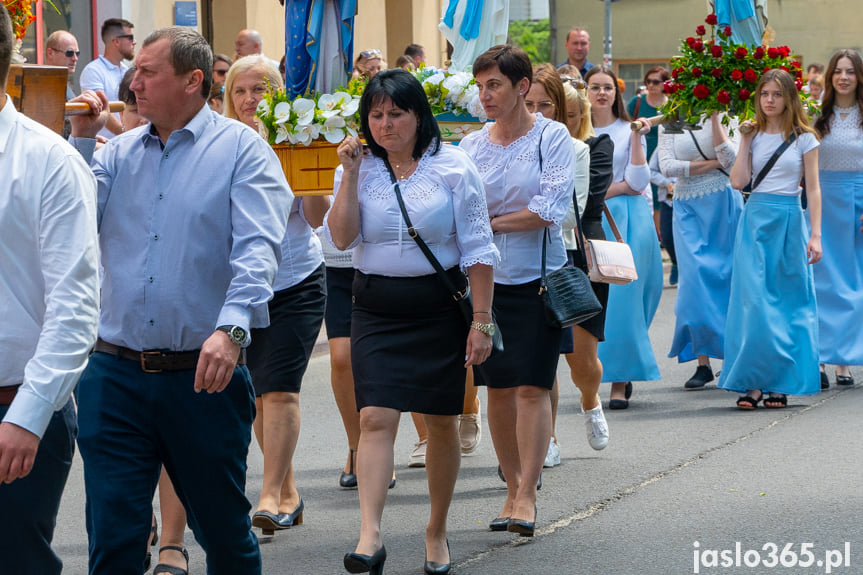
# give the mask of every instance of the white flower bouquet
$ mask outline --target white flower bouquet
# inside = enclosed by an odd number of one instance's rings
[[[484,123],[488,119],[480,102],[479,91],[471,74],[466,72],[446,72],[433,67],[423,67],[412,73],[422,85],[434,115],[451,114],[458,116],[474,116]]]
[[[339,144],[347,135],[356,136],[359,129],[359,105],[360,97],[343,91],[337,91],[333,94],[320,94],[312,98],[300,97],[291,100],[284,89],[267,92],[259,104],[256,113],[261,134],[271,144],[283,143],[308,145],[321,138],[333,144]]]

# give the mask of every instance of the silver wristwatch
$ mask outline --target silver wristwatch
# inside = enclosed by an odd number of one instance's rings
[[[217,327],[218,330],[227,333],[234,344],[244,347],[247,345],[248,337],[248,332],[242,327],[235,325],[226,325]]]

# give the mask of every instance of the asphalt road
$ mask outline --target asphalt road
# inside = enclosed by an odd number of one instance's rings
[[[671,341],[676,290],[666,288],[651,333],[663,380],[636,384],[629,410],[607,412],[612,440],[606,450],[594,453],[588,446],[579,409],[578,392],[571,383],[564,360],[560,362],[561,399],[557,428],[563,464],[545,472],[538,502],[538,533],[533,540],[486,530],[504,502],[505,489],[495,473],[496,461],[483,412],[483,441],[475,455],[464,457],[450,516],[449,537],[457,574],[770,574],[863,573],[863,536],[860,531],[863,496],[859,484],[863,463],[863,393],[857,388],[836,388],[812,397],[791,397],[787,409],[743,412],[734,408],[735,395],[715,388],[715,382],[701,391],[685,391],[682,384],[694,371],[694,364],[681,365],[665,357]],[[338,488],[338,476],[347,454],[346,441],[330,388],[328,355],[319,352],[311,361],[302,392],[302,430],[295,458],[298,486],[306,505],[303,525],[260,540],[265,574],[343,574],[342,555],[354,548],[360,527],[357,493]],[[428,511],[425,470],[407,468],[407,458],[416,437],[408,416],[403,418],[396,446],[397,486],[389,493],[383,526],[388,555],[386,574],[422,574],[424,527]],[[81,460],[76,458],[61,507],[54,543],[68,574],[86,574],[87,552]],[[248,497],[256,503],[262,477],[262,456],[254,441],[249,453]],[[187,529],[192,574],[206,573],[204,554]],[[863,381],[863,368],[851,370],[858,382]],[[607,404],[608,387],[600,391]]]

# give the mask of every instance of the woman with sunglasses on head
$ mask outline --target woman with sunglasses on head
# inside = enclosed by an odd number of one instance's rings
[[[659,380],[660,374],[648,334],[648,329],[658,306],[662,290],[662,264],[659,244],[651,212],[652,198],[649,187],[650,173],[646,157],[644,136],[630,128],[630,118],[624,107],[616,76],[606,65],[597,65],[590,69],[585,78],[590,99],[593,125],[596,134],[608,134],[614,143],[613,180],[606,193],[605,202],[614,218],[623,240],[630,246],[639,278],[627,285],[610,285],[605,328],[605,341],[599,345],[598,354],[603,366],[602,381],[612,382],[609,409],[628,409],[633,380]],[[640,118],[644,133],[651,126],[648,120]],[[607,237],[613,234],[606,221],[603,227]]]
[[[504,337],[504,351],[474,370],[476,384],[488,386],[488,422],[495,450],[507,485],[507,497],[500,512],[490,525],[492,531],[509,531],[532,537],[535,532],[537,485],[549,444],[551,428],[551,405],[550,396],[560,352],[562,329],[549,324],[539,288],[544,242],[547,250],[547,273],[566,266],[566,254],[560,227],[573,202],[573,145],[564,125],[528,111],[524,102],[533,76],[529,57],[522,49],[508,45],[497,45],[478,56],[472,68],[485,114],[495,121],[468,135],[460,145],[476,164],[483,179],[495,243],[501,253],[501,265],[495,270],[494,311]]]
[[[818,323],[812,266],[821,259],[821,206],[818,167],[818,140],[800,101],[794,79],[782,69],[771,69],[762,75],[753,94],[755,102],[755,121],[742,123],[754,129],[742,134],[740,149],[730,175],[731,185],[739,190],[751,182],[751,193],[738,225],[733,255],[731,288],[724,349],[724,362],[718,387],[743,393],[737,400],[738,409],[753,410],[762,399],[766,408],[785,408],[788,395],[810,395],[820,392],[818,361]],[[800,200],[801,178],[805,178],[807,202],[811,225],[808,241]]]
[[[813,268],[818,306],[822,390],[830,384],[823,364],[835,365],[836,383],[843,386],[855,384],[848,365],[863,365],[863,340],[858,333],[863,322],[863,236],[860,232],[860,223],[863,212],[863,59],[856,50],[840,50],[831,58],[826,71],[822,113],[815,123],[815,128],[822,138],[819,153],[820,180],[822,192],[823,243],[824,257]]]
[[[223,84],[226,80],[226,76],[233,63],[232,59],[226,55],[222,54],[215,54],[213,62],[213,82],[219,82]]]
[[[728,174],[737,156],[738,140],[729,138],[719,114],[713,114],[711,118],[702,122],[699,130],[685,130],[680,134],[670,134],[660,125],[658,156],[660,170],[664,176],[677,178],[674,189],[673,234],[677,240],[674,245],[680,262],[681,275],[675,307],[676,323],[669,357],[677,357],[680,363],[697,360],[697,369],[684,385],[685,389],[699,389],[714,379],[710,358],[722,359],[724,355],[725,328],[732,277],[732,254],[737,226],[743,206],[742,195],[730,185]]]
[[[355,60],[354,65],[353,78],[357,78],[361,77],[369,80],[372,78],[384,68],[381,51],[377,49],[368,50],[360,52]]]
[[[644,77],[644,84],[647,93],[635,95],[627,105],[627,112],[631,118],[645,117],[649,118],[660,114],[659,110],[666,101],[667,97],[664,91],[664,82],[670,77],[668,72],[663,66],[654,66],[648,70]],[[654,221],[657,233],[661,236],[660,218],[663,207],[670,208],[658,200],[657,186],[651,184]],[[652,126],[649,132],[645,135],[646,145],[646,158],[650,158],[657,147],[658,139],[658,126]],[[676,282],[677,266],[673,247],[667,251],[672,260],[672,266],[670,282],[673,286]],[[664,244],[668,242],[673,244],[673,239],[662,237],[660,241]]]
[[[370,80],[360,102],[361,126],[371,153],[365,154],[359,137],[347,137],[337,149],[342,166],[336,172],[337,193],[325,220],[324,232],[338,249],[353,248],[354,281],[351,326],[351,353],[356,403],[360,411],[360,435],[356,467],[362,523],[356,550],[344,556],[344,567],[350,573],[382,573],[387,554],[381,532],[381,520],[393,469],[393,445],[402,412],[423,413],[428,433],[426,464],[431,511],[425,534],[425,573],[449,573],[452,562],[445,525],[461,460],[457,416],[462,412],[466,367],[481,364],[491,353],[493,324],[491,317],[493,266],[501,259],[493,242],[481,179],[469,157],[456,146],[441,146],[440,133],[421,85],[409,72],[398,68],[381,72]],[[439,274],[445,274],[456,290],[467,290],[465,272],[470,279],[473,323],[467,324],[465,315]],[[413,236],[414,230],[444,269],[438,272]]]
[[[257,509],[251,523],[266,535],[303,523],[304,503],[297,490],[292,460],[300,432],[299,394],[303,377],[323,320],[326,296],[324,263],[320,243],[312,230],[320,225],[329,203],[327,197],[294,198],[288,220],[286,233],[281,243],[281,262],[273,284],[274,296],[268,305],[270,326],[251,331],[251,343],[247,350],[247,359],[256,395],[256,416],[252,426],[264,457],[263,481]],[[260,54],[239,58],[229,70],[226,80],[225,117],[239,120],[257,131],[256,109],[268,88],[276,89],[284,87],[280,73],[272,61]]]
[[[566,125],[570,131],[575,159],[573,166],[574,187],[570,212],[561,224],[563,238],[569,264],[581,267],[587,272],[583,257],[577,250],[575,210],[577,206],[586,237],[593,238],[597,235],[593,225],[589,234],[586,228],[586,216],[593,224],[598,204],[598,228],[601,235],[601,219],[604,194],[611,180],[612,144],[608,136],[603,136],[598,148],[590,146],[596,144],[589,118],[584,123],[583,104],[568,95],[576,93],[570,82],[563,83],[557,71],[548,64],[535,67],[534,78],[525,100],[528,111],[535,112]],[[573,383],[579,388],[589,444],[596,450],[604,449],[608,441],[608,429],[598,394],[601,370],[597,354],[597,342],[603,338],[604,308],[601,313],[578,325],[564,329],[561,351],[570,365]],[[556,376],[551,392],[552,410],[552,434],[543,467],[554,467],[560,463],[560,450],[555,430],[559,393],[558,380]],[[608,293],[606,284],[591,284],[600,302],[605,307]]]

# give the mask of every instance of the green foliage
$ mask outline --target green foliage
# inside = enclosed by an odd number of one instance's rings
[[[550,32],[549,20],[547,19],[533,21],[529,20],[512,21],[509,25],[508,33],[513,44],[518,46],[526,52],[531,60],[532,64],[536,64],[550,62],[550,44],[549,40]]]

